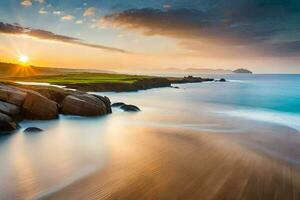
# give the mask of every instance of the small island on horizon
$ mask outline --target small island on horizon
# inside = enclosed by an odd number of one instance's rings
[[[253,72],[247,69],[241,68],[234,70],[233,73],[242,74],[253,74]]]

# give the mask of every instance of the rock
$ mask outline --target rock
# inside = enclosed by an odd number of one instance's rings
[[[22,91],[17,88],[3,85],[0,85],[0,100],[14,105],[20,106],[22,105],[24,101],[26,96],[26,92]]]
[[[226,82],[226,79],[222,78],[218,81],[221,82]]]
[[[119,108],[122,109],[123,111],[130,112],[136,112],[141,111],[137,106],[133,105],[125,105],[127,104],[123,105]]]
[[[0,102],[0,112],[8,115],[12,117],[16,117],[15,116],[19,115],[20,111],[20,108],[18,106],[8,103],[1,101]]]
[[[0,134],[3,134],[8,133],[15,130],[19,128],[19,126],[17,122],[16,122],[10,117],[2,113],[0,113]]]
[[[31,133],[42,132],[43,130],[39,128],[35,127],[29,127],[25,129],[24,132],[27,133]]]
[[[106,106],[106,110],[107,112],[105,113],[109,114],[112,113],[111,104],[110,99],[107,97],[105,96],[93,95],[102,101],[105,105]]]
[[[93,95],[87,94],[72,94],[74,95],[70,95],[65,98],[62,104],[62,113],[68,115],[91,116],[97,116],[107,114],[107,111],[105,103],[98,98]]]
[[[122,102],[117,102],[115,103],[114,103],[110,106],[113,107],[120,107],[126,104]]]
[[[59,104],[61,104],[66,96],[70,95],[73,92],[65,90],[60,88],[48,87],[46,88],[40,87],[35,89],[33,89],[37,92],[51,100]]]
[[[57,119],[59,115],[58,108],[58,104],[55,102],[47,98],[36,92],[32,91],[27,91],[27,93],[26,97],[22,106],[22,116],[26,119],[40,120],[44,120]]]

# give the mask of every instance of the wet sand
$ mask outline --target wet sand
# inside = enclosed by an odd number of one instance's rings
[[[225,199],[231,200],[236,199],[261,199],[265,200],[272,199],[300,199],[300,171],[298,167],[244,147],[235,142],[232,137],[221,134],[217,134],[182,131],[171,129],[160,129],[131,127],[126,133],[115,133],[108,136],[109,161],[105,168],[84,178],[53,194],[49,194],[42,199],[120,199],[124,200],[159,199],[163,200],[190,199],[218,200]]]

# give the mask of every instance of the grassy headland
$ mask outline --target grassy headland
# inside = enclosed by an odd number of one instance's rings
[[[47,83],[66,86],[66,87],[83,91],[92,91],[99,92],[110,91],[121,92],[134,91],[153,88],[160,87],[167,87],[171,85],[171,82],[166,78],[155,77],[151,76],[133,75],[120,74],[100,73],[76,73],[74,74],[45,75],[30,76],[22,77],[16,77],[2,78],[2,81],[9,82],[28,82]]]
[[[69,69],[59,68],[53,68],[29,66],[24,67],[14,64],[0,63],[0,81],[3,83],[15,84],[15,82],[28,82],[47,83],[57,85],[62,85],[66,87],[83,91],[105,92],[109,91],[122,92],[135,91],[161,87],[169,87],[173,83],[190,83],[208,81],[213,81],[213,79],[203,79],[199,77],[171,78],[140,75],[119,74],[112,72],[104,72],[100,70]]]
[[[71,74],[49,75],[40,75],[36,76],[18,77],[12,77],[7,79],[7,80],[14,81],[37,82],[44,83],[57,84],[61,85],[65,84],[69,85],[70,84],[85,84],[106,83],[133,83],[139,80],[148,79],[152,78],[154,77],[147,76],[129,75],[123,74],[119,74],[97,73],[78,73],[76,74]]]

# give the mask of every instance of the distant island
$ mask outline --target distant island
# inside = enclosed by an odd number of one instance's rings
[[[249,70],[241,68],[234,70],[233,73],[237,73],[246,74],[250,74],[254,73]]]

